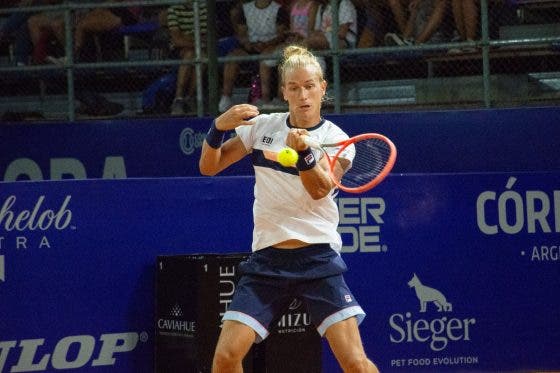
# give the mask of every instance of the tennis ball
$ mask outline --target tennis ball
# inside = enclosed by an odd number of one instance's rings
[[[298,153],[293,149],[289,147],[285,147],[278,153],[277,160],[282,166],[286,167],[290,167],[295,165],[298,159]]]

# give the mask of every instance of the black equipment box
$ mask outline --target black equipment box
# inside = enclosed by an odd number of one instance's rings
[[[238,263],[247,258],[248,254],[195,254],[185,255],[158,256],[156,266],[155,335],[155,373],[210,373],[213,354],[220,330],[221,319],[231,301],[239,276],[237,268]],[[290,306],[278,319],[269,336],[261,343],[253,345],[243,364],[244,372],[267,373],[321,373],[322,341],[306,310],[305,304],[296,298],[291,302]]]

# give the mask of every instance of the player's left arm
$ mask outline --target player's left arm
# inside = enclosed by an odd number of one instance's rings
[[[248,154],[246,147],[238,136],[232,138],[222,143],[226,131],[233,130],[240,126],[249,125],[253,125],[254,121],[246,118],[253,118],[259,114],[258,110],[255,106],[247,104],[242,104],[234,106],[215,119],[202,145],[201,154],[199,161],[199,169],[201,174],[211,176],[219,173]]]

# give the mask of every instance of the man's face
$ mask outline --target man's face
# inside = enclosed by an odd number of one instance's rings
[[[283,93],[284,99],[288,101],[290,110],[290,114],[302,120],[305,119],[318,121],[320,117],[320,112],[322,99],[326,91],[326,82],[320,78],[319,72],[315,66],[308,66],[294,69],[285,73],[283,85]]]

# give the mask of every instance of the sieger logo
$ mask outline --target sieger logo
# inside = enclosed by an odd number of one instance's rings
[[[339,222],[338,231],[342,238],[343,244],[341,252],[345,253],[360,252],[387,252],[387,246],[381,243],[380,235],[381,227],[384,222],[382,216],[384,214],[386,207],[384,199],[371,197],[365,198],[337,198],[337,202],[339,210]]]
[[[476,202],[477,224],[480,231],[486,235],[492,235],[503,234],[514,235],[522,233],[543,235],[554,233],[560,233],[560,189],[549,192],[538,190],[528,190],[524,192],[518,192],[512,189],[517,181],[516,177],[509,177],[505,187],[506,190],[499,194],[494,191],[484,191],[478,197]],[[560,255],[558,243],[533,245],[532,251],[531,261],[560,261]],[[521,255],[525,256],[525,250],[521,250]]]
[[[432,352],[440,352],[446,349],[450,343],[457,343],[471,340],[472,327],[476,324],[476,319],[471,317],[457,318],[447,316],[426,318],[415,317],[413,312],[408,311],[403,313],[395,313],[390,316],[389,323],[391,330],[389,337],[390,341],[395,344],[406,343],[415,343],[426,344]],[[422,284],[418,276],[414,274],[407,284],[414,290],[419,303],[419,313],[424,314],[434,309],[438,313],[448,314],[454,311],[452,304],[440,290]],[[478,364],[478,357],[469,356],[449,357],[436,356],[436,357],[402,359],[391,359],[391,366],[401,367],[406,366],[449,365],[457,365]]]
[[[14,241],[5,241],[8,236],[0,235],[0,250],[5,249],[10,243],[14,245],[16,249],[26,249],[33,245],[39,248],[51,248],[50,242],[45,232],[50,231],[62,231],[71,226],[72,218],[72,212],[69,207],[71,196],[67,195],[61,205],[57,208],[51,209],[42,207],[46,199],[43,194],[38,198],[31,209],[24,209],[16,210],[17,197],[14,194],[5,199],[0,210],[0,232],[6,234],[11,233],[15,233],[16,237],[11,237]],[[0,255],[0,281],[6,281],[6,260],[5,255]],[[39,238],[35,233],[32,241],[27,235],[32,232],[38,232]]]
[[[148,339],[148,335],[145,331],[139,334],[134,332],[103,334],[98,338],[102,346],[97,348],[97,342],[95,337],[91,335],[76,335],[64,337],[57,342],[54,348],[50,347],[49,353],[45,353],[45,338],[0,341],[0,372],[17,372],[46,371],[50,363],[55,370],[77,369],[86,366],[89,362],[91,367],[97,367],[110,366],[115,364],[118,354],[132,352],[137,346],[139,341],[145,343]],[[10,367],[5,366],[10,354],[20,352],[16,363]],[[94,357],[94,351],[100,351]]]

